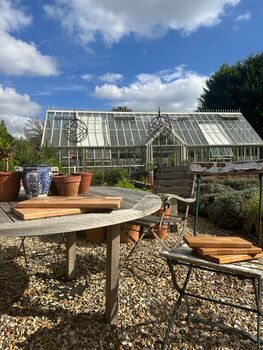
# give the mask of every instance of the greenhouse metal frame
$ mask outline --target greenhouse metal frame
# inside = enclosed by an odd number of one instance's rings
[[[152,120],[157,117],[157,112],[129,112],[49,109],[46,113],[41,146],[49,146],[55,149],[58,153],[61,164],[70,172],[74,169],[81,170],[104,167],[126,167],[130,172],[149,169],[153,166],[171,165],[179,165],[194,162],[214,161],[218,162],[225,161],[241,161],[259,159],[263,141],[240,112],[200,112],[180,113],[162,112],[161,114],[171,121],[171,132],[166,138],[159,137],[155,138],[150,135],[148,128]],[[74,142],[68,139],[64,132],[65,126],[73,117],[87,125],[87,135],[81,142]]]

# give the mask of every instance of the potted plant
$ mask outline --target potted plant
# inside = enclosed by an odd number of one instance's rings
[[[10,171],[10,166],[9,161],[11,157],[15,151],[15,147],[14,138],[8,133],[5,125],[3,121],[0,124],[0,202],[15,201],[17,199],[20,189],[21,172],[15,171]]]
[[[152,187],[154,183],[154,172],[155,166],[153,162],[151,162],[147,164],[146,168],[147,174],[146,179],[147,185],[150,185]]]
[[[17,144],[17,151],[15,155],[15,162],[23,167],[22,180],[25,192],[28,198],[40,196],[47,196],[49,191],[50,186],[52,177],[52,172],[51,165],[54,159],[56,162],[56,160],[51,150],[46,147],[41,148],[37,146],[32,145],[26,140],[20,139]]]
[[[163,214],[163,218],[169,218],[171,213],[171,207],[169,203],[168,203],[163,195],[160,195],[160,197],[162,201],[162,206],[156,213],[155,211],[155,215],[160,216],[160,221]],[[168,225],[166,224],[155,223],[154,230],[157,235],[162,239],[166,239],[168,232]]]

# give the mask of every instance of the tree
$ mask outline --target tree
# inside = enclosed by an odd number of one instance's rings
[[[14,138],[9,134],[5,124],[3,120],[0,123],[0,169],[7,170],[8,172],[9,165],[8,161],[11,156],[14,152],[15,151]]]
[[[42,136],[44,125],[44,121],[39,118],[39,116],[35,115],[29,115],[29,116],[26,123],[25,124],[23,130],[23,134],[29,142],[30,140],[30,142],[35,145],[39,145],[41,144]]]
[[[117,112],[130,112],[133,110],[131,109],[126,106],[117,106],[119,107],[114,107],[113,106],[112,111]]]
[[[199,99],[199,109],[205,109],[212,110],[216,109],[227,110],[240,110],[248,121],[261,137],[263,137],[263,52],[253,56],[249,55],[244,61],[239,61],[233,65],[223,64],[207,81],[203,93]]]

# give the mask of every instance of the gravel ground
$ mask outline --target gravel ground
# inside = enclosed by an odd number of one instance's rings
[[[160,267],[162,262],[159,258],[146,253],[160,250],[158,242],[153,239],[144,239],[143,244],[145,250],[137,251],[129,265],[121,272],[120,289],[119,321],[117,325],[111,327],[103,322],[105,278],[105,260],[106,248],[105,244],[98,246],[87,243],[81,238],[78,242],[78,275],[76,280],[67,282],[64,278],[65,249],[63,245],[57,250],[60,237],[51,236],[40,238],[27,238],[26,242],[29,264],[28,268],[25,267],[24,257],[17,255],[20,239],[0,239],[0,349],[102,349],[160,349],[167,325],[168,319],[178,295],[172,288],[168,271],[154,284],[154,275]],[[256,349],[255,343],[231,334],[227,334],[200,324],[190,324],[185,321],[185,305],[181,307],[170,338],[173,350],[204,350]],[[210,273],[198,272],[195,279],[189,287],[190,291],[202,290],[205,295],[223,295],[225,300],[238,300],[245,305],[252,304],[253,288],[244,281],[233,278],[227,278]],[[192,301],[193,313],[198,316],[223,320],[235,327],[241,327],[255,333],[256,328],[255,315],[246,314],[242,311],[219,307],[214,304],[204,304],[199,301]],[[200,218],[198,234],[239,234],[220,230]],[[121,245],[121,259],[126,256],[130,248],[126,245]],[[185,275],[181,268],[177,273],[180,278]],[[175,238],[171,235],[169,241]]]

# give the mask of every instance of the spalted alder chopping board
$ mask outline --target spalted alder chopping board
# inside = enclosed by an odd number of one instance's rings
[[[50,208],[52,209],[44,208],[17,208],[11,207],[11,211],[16,215],[22,219],[25,220],[30,220],[35,219],[52,217],[61,216],[67,215],[80,214],[87,211],[85,209],[77,208]]]
[[[258,254],[262,253],[262,249],[258,247],[254,246],[250,247],[252,248],[202,248],[204,247],[195,248],[198,254],[201,255],[231,255],[250,254]]]
[[[214,236],[184,236],[184,238],[185,242],[190,246],[188,247],[195,248],[199,247],[208,248],[250,248],[252,247],[252,243],[243,239],[239,237]]]
[[[77,197],[55,196],[51,196],[49,197],[38,197],[22,201],[16,204],[16,208],[85,208],[108,209],[116,209],[120,208],[122,197],[104,197],[100,196],[96,197]]]
[[[263,253],[259,253],[261,254],[248,255],[250,254],[231,255],[205,255],[199,256],[206,260],[220,264],[232,263],[236,262],[247,261],[263,257]]]

